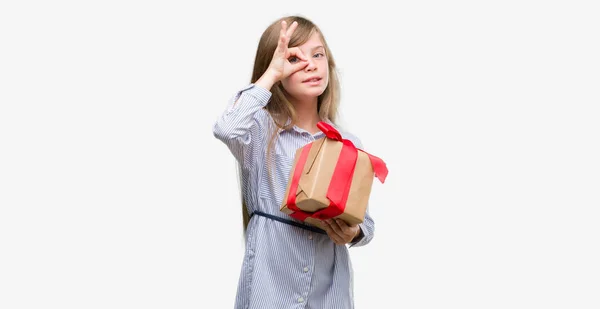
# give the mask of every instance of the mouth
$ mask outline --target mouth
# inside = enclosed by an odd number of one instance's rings
[[[320,82],[322,78],[318,77],[311,77],[311,78],[304,80],[303,83],[315,83]]]
[[[304,83],[317,82],[321,80],[321,78],[319,77],[312,77],[308,79],[306,79],[303,81],[302,82]]]

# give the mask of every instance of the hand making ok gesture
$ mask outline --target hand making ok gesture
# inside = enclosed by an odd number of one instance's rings
[[[288,29],[286,21],[281,21],[281,28],[277,46],[272,59],[266,72],[266,74],[270,74],[275,81],[279,81],[300,70],[304,68],[309,64],[307,59],[298,47],[288,48],[289,41],[298,24],[295,20]],[[292,58],[296,58],[300,61],[289,62]]]

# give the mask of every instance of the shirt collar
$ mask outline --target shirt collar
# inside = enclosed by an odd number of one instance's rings
[[[295,125],[286,131],[291,131],[291,130],[295,131],[299,133],[308,132],[305,130],[300,128]],[[323,119],[322,120],[322,121],[327,123],[334,127],[334,128],[338,129],[336,125],[331,121],[327,118]],[[313,135],[316,137],[325,134],[321,131],[319,131]],[[285,130],[280,128],[278,130],[278,134],[280,134],[287,130]],[[291,122],[291,118],[288,118],[286,125],[290,124]]]

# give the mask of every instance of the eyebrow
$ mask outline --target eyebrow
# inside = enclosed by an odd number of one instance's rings
[[[312,48],[312,51],[316,50],[320,48],[323,48],[324,50],[324,47],[319,45],[320,46],[316,46]]]

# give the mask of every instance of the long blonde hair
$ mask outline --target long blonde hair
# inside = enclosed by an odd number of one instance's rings
[[[325,90],[318,98],[318,112],[321,119],[327,119],[335,124],[340,98],[340,87],[335,62],[333,56],[319,27],[307,18],[299,16],[287,16],[274,21],[263,33],[260,39],[256,53],[251,81],[251,83],[255,83],[266,71],[269,66],[278,43],[279,35],[281,27],[281,21],[284,19],[289,26],[295,21],[299,24],[298,25],[289,41],[289,47],[295,47],[304,44],[316,31],[320,35],[328,62],[329,77],[328,81],[328,85]],[[271,130],[266,154],[267,158],[270,158],[280,129],[286,130],[292,127],[296,124],[297,116],[294,108],[291,102],[287,99],[285,90],[280,82],[276,82],[270,90],[272,94],[270,99],[265,108],[272,117],[274,125]],[[242,194],[243,229],[245,233],[249,220],[248,211]],[[266,160],[266,162],[271,162],[271,160]]]

